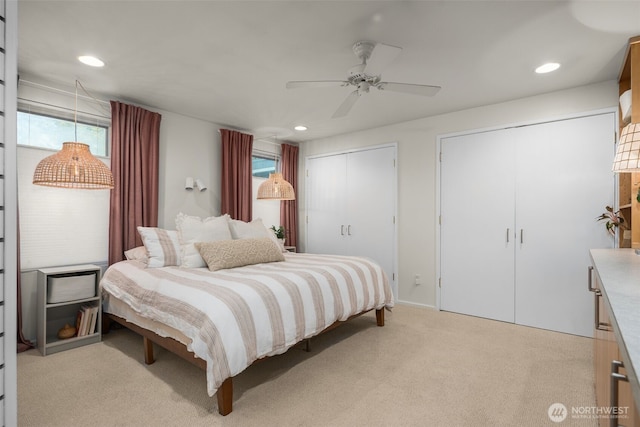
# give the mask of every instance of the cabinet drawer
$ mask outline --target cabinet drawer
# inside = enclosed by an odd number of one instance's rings
[[[81,275],[50,277],[48,278],[47,295],[47,303],[51,304],[90,298],[96,296],[96,272]]]

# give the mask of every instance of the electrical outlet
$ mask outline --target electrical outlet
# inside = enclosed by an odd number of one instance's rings
[[[420,274],[415,274],[415,285],[421,285],[421,281]]]

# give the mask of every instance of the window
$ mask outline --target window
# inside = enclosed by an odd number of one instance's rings
[[[22,145],[43,148],[57,151],[62,148],[62,142],[69,142],[78,141],[89,145],[92,154],[104,157],[108,156],[108,126],[103,124],[82,122],[69,119],[55,117],[43,114],[37,114],[32,112],[18,111],[17,118],[17,144]]]
[[[273,148],[267,145],[266,148],[253,148],[252,159],[252,173],[253,177],[252,182],[253,193],[252,214],[253,218],[261,218],[266,226],[277,225],[280,223],[280,203],[272,200],[263,200],[257,199],[257,192],[260,185],[268,179],[269,174],[277,171],[279,155],[277,152],[272,152]]]
[[[266,155],[255,154],[255,152],[252,157],[252,173],[253,177],[268,178],[270,173],[276,172],[277,161],[272,154],[271,158]]]

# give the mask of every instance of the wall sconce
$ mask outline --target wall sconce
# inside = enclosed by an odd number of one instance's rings
[[[194,181],[192,177],[188,177],[186,178],[185,189],[188,190],[193,190],[194,186]]]
[[[207,188],[207,187],[202,180],[198,178],[199,179],[196,179],[195,183],[197,187],[201,192],[206,190]]]
[[[191,177],[187,177],[186,180],[185,185],[185,189],[189,191],[193,190],[194,188],[198,188],[200,192],[205,191],[207,188],[206,184],[199,178],[195,179],[195,180]]]

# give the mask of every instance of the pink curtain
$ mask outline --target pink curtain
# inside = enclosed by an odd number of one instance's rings
[[[251,221],[252,217],[252,154],[253,136],[228,129],[221,129],[222,151],[221,192],[221,214],[228,214],[234,219],[245,221]]]
[[[298,224],[297,217],[297,199],[298,165],[298,147],[287,144],[282,144],[281,167],[283,178],[291,184],[296,194],[296,200],[285,200],[281,201],[280,218],[280,223],[285,229],[286,245],[291,246],[297,246],[297,228]]]
[[[109,229],[109,265],[124,259],[124,251],[142,245],[136,226],[157,226],[158,218],[159,137],[161,115],[135,106],[125,104],[111,100],[112,123],[111,136],[111,169],[113,173],[115,188],[111,191]]]

